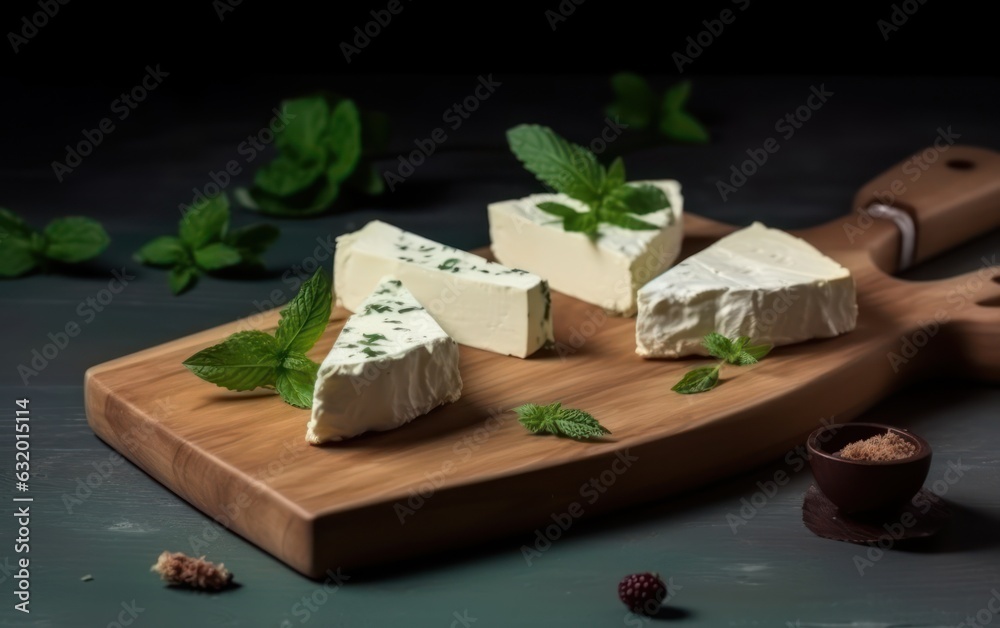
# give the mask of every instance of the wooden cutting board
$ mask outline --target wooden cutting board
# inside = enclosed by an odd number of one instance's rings
[[[860,314],[857,329],[841,337],[778,348],[758,366],[724,370],[721,386],[706,394],[683,396],[669,390],[684,372],[706,360],[643,360],[634,353],[634,318],[609,318],[599,309],[558,293],[553,294],[556,347],[524,360],[461,347],[461,369],[465,384],[462,399],[396,430],[318,448],[304,442],[309,412],[289,407],[272,393],[230,393],[199,380],[180,364],[186,357],[234,332],[253,328],[274,331],[279,316],[275,311],[190,336],[94,367],[85,374],[88,422],[99,437],[196,507],[306,575],[320,579],[328,569],[365,566],[458,547],[517,531],[531,544],[537,528],[551,536],[577,519],[633,503],[657,499],[752,467],[782,455],[823,422],[851,420],[893,390],[916,379],[947,372],[1000,380],[1000,326],[998,268],[989,259],[979,271],[947,280],[917,284],[894,279],[902,236],[894,223],[854,212],[839,221],[797,233],[852,270],[857,284]],[[917,225],[916,258],[919,262],[1000,224],[1000,154],[969,147],[952,147],[915,181],[903,161],[859,191],[854,207],[867,208],[885,190],[896,195],[893,205],[911,213]],[[509,409],[525,402],[555,402],[589,411],[614,433],[603,441],[589,443],[527,434]],[[685,256],[735,228],[689,214],[685,218]],[[332,346],[348,313],[339,309],[310,356],[320,361]]]

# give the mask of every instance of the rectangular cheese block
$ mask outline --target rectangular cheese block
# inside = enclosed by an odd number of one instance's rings
[[[636,332],[637,354],[646,357],[676,357],[693,354],[708,355],[701,342],[706,334],[715,331],[729,337],[750,336],[755,344],[766,343],[777,346],[818,338],[832,337],[854,329],[858,313],[855,286],[849,270],[824,255],[805,241],[779,230],[756,223],[727,236],[668,270],[639,290]]]
[[[383,431],[396,428],[442,404],[459,400],[462,391],[458,346],[397,278],[386,277],[381,279],[373,293],[346,322],[332,349],[320,366],[315,386],[311,419],[307,429],[307,441],[314,444],[345,439],[370,431]]]
[[[636,293],[641,286],[668,268],[678,257],[683,237],[682,210],[683,199],[679,182],[671,180],[632,182],[647,183],[662,189],[670,202],[669,208],[640,216],[641,220],[660,226],[660,230],[631,230],[603,223],[599,224],[599,235],[594,239],[583,233],[565,231],[559,218],[537,208],[540,202],[555,202],[586,212],[586,204],[563,194],[536,194],[520,199],[493,203],[488,206],[492,251],[498,262],[531,271],[545,278],[555,290],[603,308],[611,313],[628,316],[636,313]]]
[[[473,254],[443,245],[377,220],[369,223],[361,230],[338,237],[334,263],[334,287],[338,303],[355,312],[384,275],[392,275],[401,280],[448,334],[461,344],[512,356],[527,357],[553,340],[549,286],[541,277],[523,270],[508,268]]]

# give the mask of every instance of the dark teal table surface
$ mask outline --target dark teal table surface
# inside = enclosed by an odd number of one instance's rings
[[[623,625],[891,627],[1000,622],[1000,388],[975,381],[935,380],[897,393],[861,417],[906,427],[923,435],[935,448],[928,483],[950,479],[945,496],[955,509],[951,527],[932,542],[882,551],[816,538],[801,523],[801,498],[811,482],[808,470],[786,459],[682,496],[579,522],[529,562],[521,547],[535,542],[532,532],[399,565],[343,574],[341,585],[308,580],[238,536],[224,530],[212,539],[211,520],[117,455],[89,431],[83,407],[82,375],[89,366],[254,313],[272,290],[286,287],[280,276],[310,254],[319,240],[353,230],[374,217],[461,248],[488,244],[485,204],[538,190],[505,148],[503,130],[522,121],[548,124],[580,143],[599,135],[606,125],[601,109],[609,97],[604,77],[493,77],[502,84],[396,191],[351,210],[310,220],[272,220],[284,234],[266,258],[271,273],[259,281],[206,279],[187,295],[171,297],[164,273],[134,264],[130,254],[151,237],[173,232],[180,204],[237,154],[239,142],[262,126],[279,99],[304,89],[330,86],[389,113],[394,123],[392,145],[379,164],[387,169],[439,125],[444,110],[473,91],[477,77],[304,79],[258,85],[235,83],[190,91],[156,94],[59,184],[49,165],[81,131],[104,116],[113,91],[4,86],[6,120],[16,148],[0,159],[0,203],[40,225],[57,215],[80,214],[101,218],[114,240],[100,259],[77,271],[0,282],[3,367],[0,371],[0,485],[8,500],[14,496],[14,400],[31,399],[30,616],[15,611],[15,503],[8,502],[0,529],[0,625],[35,626],[616,626]],[[864,79],[804,77],[781,79],[698,78],[691,106],[709,124],[714,140],[707,146],[645,145],[628,134],[614,141],[607,155],[624,153],[630,178],[677,178],[684,185],[685,210],[741,225],[756,219],[782,229],[814,225],[847,212],[855,189],[911,151],[931,145],[942,128],[961,134],[960,142],[1000,149],[996,81],[981,79]],[[168,589],[148,569],[163,549],[191,552],[192,539],[210,533],[206,555],[232,569],[240,586],[218,595]],[[723,201],[715,184],[775,132],[776,121],[798,108],[820,84],[833,94],[740,189]],[[628,614],[616,598],[616,582],[627,572],[657,570],[673,583],[669,611],[652,620]],[[931,279],[973,270],[1000,251],[1000,237],[994,232],[907,274],[912,279]],[[82,331],[25,383],[18,369],[73,320]],[[82,315],[80,306],[107,286],[114,270],[136,277],[98,313]],[[42,119],[24,114],[69,99],[75,108]],[[792,479],[769,496],[756,495],[780,471]],[[236,226],[261,220],[242,209],[233,215]],[[255,164],[248,164],[238,182],[247,183]]]

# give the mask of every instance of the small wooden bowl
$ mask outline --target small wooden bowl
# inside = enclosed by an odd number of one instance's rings
[[[849,423],[822,427],[816,430],[808,437],[807,448],[810,455],[810,466],[817,484],[822,493],[845,514],[895,510],[901,508],[921,489],[929,470],[932,453],[930,446],[925,440],[905,430],[887,425],[868,423]],[[864,461],[843,459],[835,455],[847,444],[891,431],[914,444],[917,448],[913,455],[903,459],[891,461]]]

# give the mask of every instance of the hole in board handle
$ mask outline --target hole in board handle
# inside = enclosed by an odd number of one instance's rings
[[[974,168],[975,164],[971,161],[964,159],[953,159],[947,161],[946,164],[949,168],[957,170],[970,170]]]

